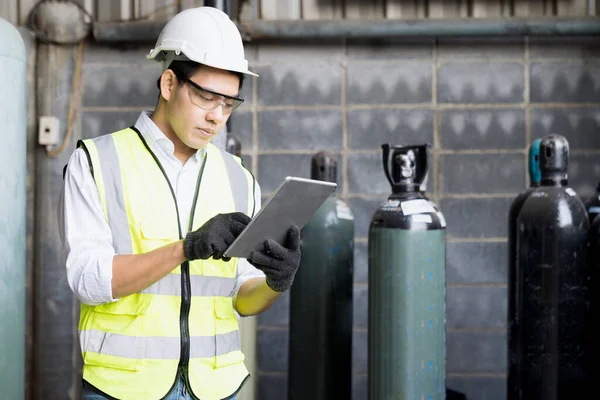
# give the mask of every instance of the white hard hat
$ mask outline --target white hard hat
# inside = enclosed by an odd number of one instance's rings
[[[215,68],[237,72],[254,76],[259,76],[248,70],[248,62],[245,58],[244,49],[241,36],[237,27],[227,14],[218,9],[211,7],[198,7],[184,10],[176,15],[165,25],[158,38],[155,46],[146,57],[162,63],[163,72],[173,60],[189,60]]]

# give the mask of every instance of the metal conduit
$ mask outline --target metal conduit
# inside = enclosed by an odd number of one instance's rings
[[[581,18],[546,18],[530,19],[514,18],[504,19],[402,20],[338,20],[334,21],[296,20],[262,20],[244,21],[238,24],[246,40],[277,39],[315,39],[338,38],[391,38],[414,37],[489,36],[557,36],[600,35],[600,17],[583,17]],[[126,43],[155,41],[165,23],[164,21],[142,21],[140,22],[96,22],[93,28],[93,36],[97,42],[117,42]]]

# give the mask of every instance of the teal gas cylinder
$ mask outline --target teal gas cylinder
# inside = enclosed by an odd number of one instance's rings
[[[346,203],[333,193],[318,210],[304,227],[302,231],[301,262],[291,290],[290,305],[288,395],[288,400],[315,400],[352,399],[352,341],[353,305],[354,216]],[[336,182],[337,168],[334,156],[326,152],[319,152],[312,158],[311,179]]]
[[[3,91],[0,101],[0,114],[2,143],[0,151],[0,252],[2,259],[0,263],[0,328],[0,397],[7,399],[24,399],[25,328],[26,210],[26,66],[26,52],[24,43],[20,34],[16,28],[4,19],[0,18],[0,73]]]
[[[418,399],[437,400],[445,399],[445,273],[446,223],[443,215],[432,201],[425,198],[421,185],[427,173],[428,145],[393,147],[385,143],[382,147],[384,171],[392,187],[392,192],[387,201],[374,214],[370,224],[368,240],[369,268],[369,321],[368,332],[369,366],[368,383],[370,400],[414,400]]]

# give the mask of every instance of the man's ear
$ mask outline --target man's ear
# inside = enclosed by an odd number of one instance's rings
[[[160,80],[160,90],[161,96],[164,100],[169,101],[178,82],[176,77],[173,71],[167,68],[162,74]]]

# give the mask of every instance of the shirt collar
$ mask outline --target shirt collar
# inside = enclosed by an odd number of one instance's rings
[[[150,117],[152,115],[152,111],[146,111],[141,112],[134,126],[142,135],[150,147],[159,146],[170,155],[173,155],[174,151],[174,145],[171,140],[166,137],[165,135]],[[198,149],[194,155],[196,161],[201,161],[205,154],[206,148]]]

